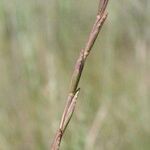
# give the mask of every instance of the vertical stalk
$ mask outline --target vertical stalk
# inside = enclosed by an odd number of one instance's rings
[[[94,44],[101,29],[107,17],[107,12],[105,11],[108,3],[108,0],[99,0],[98,11],[95,22],[91,31],[89,35],[89,37],[86,44],[85,43],[85,48],[81,50],[75,66],[71,81],[69,91],[67,102],[62,116],[59,128],[57,131],[51,147],[51,150],[59,150],[61,141],[64,133],[69,123],[75,108],[76,101],[79,93],[80,88],[79,90],[78,86],[82,73],[86,60],[91,51]]]

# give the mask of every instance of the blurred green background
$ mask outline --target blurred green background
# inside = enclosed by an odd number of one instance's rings
[[[76,59],[81,48],[83,48],[94,21],[97,10],[98,0],[93,1],[87,0],[10,0],[0,0],[0,150],[48,150],[59,123],[62,112],[64,108],[71,76]],[[77,104],[76,110],[62,142],[61,147],[62,150],[150,150],[150,50],[150,0],[117,0],[110,1],[108,9],[109,16],[95,45],[86,65],[80,85],[81,91]]]

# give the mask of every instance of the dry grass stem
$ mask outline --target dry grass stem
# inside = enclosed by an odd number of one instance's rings
[[[107,17],[107,12],[105,11],[108,3],[108,0],[100,0],[99,3],[97,16],[94,24],[90,34],[87,42],[84,49],[81,50],[79,57],[77,60],[72,77],[70,86],[69,91],[69,93],[66,105],[62,116],[59,128],[56,134],[51,147],[51,150],[59,150],[60,145],[61,141],[62,138],[66,128],[69,123],[75,108],[76,101],[79,93],[78,85],[80,80],[85,63],[88,56],[89,55],[92,48],[103,25]]]

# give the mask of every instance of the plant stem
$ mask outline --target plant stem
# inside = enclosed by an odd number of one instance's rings
[[[93,46],[102,27],[107,17],[107,13],[105,12],[108,2],[108,0],[100,0],[99,3],[98,11],[95,22],[91,31],[87,42],[84,49],[81,50],[75,66],[71,81],[69,91],[67,102],[63,113],[58,131],[57,131],[51,147],[51,150],[59,150],[61,141],[64,133],[69,123],[75,108],[76,101],[79,93],[78,85],[80,80],[85,63],[87,58],[90,53]]]

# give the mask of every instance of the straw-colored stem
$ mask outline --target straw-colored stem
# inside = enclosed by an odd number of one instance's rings
[[[98,11],[97,16],[95,22],[91,31],[88,39],[84,49],[82,49],[76,63],[72,77],[70,85],[68,97],[66,105],[62,116],[59,128],[56,134],[51,147],[51,150],[59,150],[60,145],[61,141],[62,138],[66,128],[67,128],[67,124],[68,125],[74,111],[76,102],[78,95],[79,91],[78,86],[82,73],[86,60],[94,44],[101,29],[107,17],[107,13],[105,12],[107,4],[108,4],[108,0],[100,0],[99,3]]]

